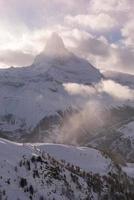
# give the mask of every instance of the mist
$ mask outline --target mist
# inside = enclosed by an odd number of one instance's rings
[[[96,135],[100,129],[106,125],[110,119],[110,112],[105,112],[108,108],[117,107],[122,105],[126,102],[130,102],[134,100],[134,90],[133,90],[126,86],[124,86],[112,80],[104,80],[99,83],[93,86],[86,85],[73,83],[69,83],[63,84],[64,87],[66,91],[70,95],[76,98],[76,103],[78,107],[79,105],[78,112],[74,112],[73,114],[70,114],[64,118],[61,126],[54,129],[50,139],[49,137],[49,141],[60,143],[76,145],[80,144],[80,143],[88,138]]]
[[[81,142],[80,141],[81,137],[86,137],[87,133],[88,135],[91,129],[93,131],[99,127],[101,127],[104,123],[104,122],[101,118],[101,109],[100,111],[101,105],[100,107],[99,103],[94,101],[95,102],[87,102],[87,103],[80,112],[73,114],[70,118],[70,116],[66,118],[63,122],[62,126],[60,127],[59,132],[57,135],[57,142],[59,143],[63,143],[76,145]]]
[[[112,97],[116,98],[118,100],[123,100],[121,101],[128,100],[133,100],[134,98],[134,90],[130,89],[128,86],[124,86],[120,84],[115,82],[116,81],[110,80],[105,80],[107,81],[102,81],[97,87],[99,92],[106,92],[108,94]]]

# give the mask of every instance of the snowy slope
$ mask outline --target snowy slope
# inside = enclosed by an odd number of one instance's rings
[[[111,160],[102,155],[100,151],[91,148],[70,146],[58,144],[51,144],[47,143],[41,144],[24,144],[11,142],[7,140],[3,139],[0,139],[0,146],[1,150],[0,157],[0,162],[4,161],[2,160],[7,160],[10,164],[15,165],[18,161],[18,159],[24,155],[30,155],[35,154],[40,152],[37,151],[41,150],[43,152],[47,153],[53,157],[57,160],[64,160],[69,163],[79,167],[84,170],[88,171],[92,171],[93,173],[97,173],[104,174],[108,173],[110,168]],[[10,157],[9,155],[10,151],[11,153]]]
[[[75,166],[79,166],[78,164],[88,171],[96,172],[96,168],[95,171],[92,166],[92,162],[101,165],[103,169],[100,169],[104,174],[108,171],[108,169],[110,162],[111,161],[105,158],[96,150],[86,148],[84,149],[80,149],[73,147],[58,145],[52,145],[46,144],[38,145],[37,144],[35,148],[34,145],[26,144],[25,145],[9,142],[5,140],[1,139],[0,142],[0,172],[2,179],[0,179],[0,185],[2,185],[1,192],[6,190],[6,195],[8,199],[12,200],[19,199],[25,200],[23,199],[29,199],[29,192],[25,193],[18,183],[22,176],[24,178],[28,178],[28,184],[33,186],[36,191],[34,195],[33,199],[39,199],[39,196],[44,196],[44,199],[51,199],[55,198],[56,200],[63,199],[69,199],[64,195],[60,197],[61,183],[63,188],[65,183],[61,180],[59,181],[52,178],[50,179],[54,182],[51,186],[51,188],[47,182],[47,176],[42,184],[40,184],[42,177],[34,179],[32,173],[26,170],[24,164],[24,167],[19,167],[19,163],[22,159],[22,164],[26,159],[26,161],[31,159],[32,155],[36,157],[40,155],[39,148],[46,155],[48,154],[56,159],[57,161],[64,160],[71,165],[75,162]],[[76,193],[75,196],[80,193],[84,200],[85,193],[77,191],[70,181],[74,193]],[[64,173],[68,180],[70,178],[69,171],[63,167]],[[48,167],[52,165],[48,158],[46,158],[45,162],[48,162]],[[86,188],[86,185],[83,180],[80,180],[81,184],[85,184],[81,187]],[[37,165],[35,170],[39,170],[39,166]],[[32,172],[32,168],[33,167],[31,162],[30,167]],[[45,173],[47,173],[47,169],[49,172],[49,168],[47,168]],[[97,171],[99,173],[99,165]],[[91,157],[92,151],[94,153]],[[56,185],[57,184],[60,186],[56,187]],[[99,159],[97,162],[97,156]],[[69,157],[71,153],[71,158]],[[82,158],[79,160],[80,156]],[[105,164],[103,163],[105,160]],[[22,158],[25,157],[25,159]],[[44,167],[45,170],[45,166]]]
[[[101,152],[91,148],[80,148],[67,146],[63,145],[41,144],[29,145],[31,144],[21,144],[13,143],[0,138],[0,198],[10,200],[28,200],[30,199],[35,200],[39,199],[40,200],[79,200],[77,199],[86,200],[84,199],[91,200],[89,199],[95,200],[104,199],[104,197],[108,195],[110,199],[121,197],[126,198],[126,191],[129,196],[129,200],[132,200],[133,190],[132,192],[130,188],[133,186],[134,182],[122,172],[120,167],[115,166],[110,159],[102,155]],[[130,183],[129,184],[123,188],[126,183]],[[118,187],[115,185],[118,180]],[[122,186],[123,191],[119,191]],[[111,189],[115,192],[110,193]]]
[[[127,166],[124,166],[123,169],[130,177],[134,177],[134,121],[132,121],[130,122],[126,125],[119,129],[120,132],[122,133],[121,138],[122,144],[121,142],[117,145],[121,145],[125,152],[125,150],[124,145],[125,147],[127,143],[128,144],[128,148],[126,148],[126,158],[130,158],[128,159],[132,162],[127,163]],[[124,142],[125,144],[125,145],[123,144]]]
[[[123,134],[123,136],[124,138],[128,138],[132,140],[134,140],[134,121],[133,121],[129,123],[120,129],[120,130]]]
[[[111,162],[110,159],[106,159],[98,150],[90,148],[82,147],[76,147],[64,145],[50,144],[45,145],[43,144],[44,145],[39,145],[39,148],[44,151],[48,153],[58,160],[66,160],[66,162],[68,162],[76,166],[78,166],[84,170],[88,172],[88,171],[92,171],[92,172],[101,174],[105,174],[109,171],[110,163]]]

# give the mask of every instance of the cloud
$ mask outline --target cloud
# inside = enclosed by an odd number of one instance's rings
[[[69,12],[74,13],[80,13],[84,11],[86,7],[86,5],[88,1],[86,0],[78,0],[77,3],[73,0],[66,1],[64,0],[28,0],[27,2],[19,0],[9,0],[3,1],[5,0],[0,0],[0,16],[3,16],[5,20],[12,24],[14,26],[21,23],[21,24],[25,24],[30,30],[37,28],[47,27],[56,23],[60,22],[65,14]]]
[[[15,51],[8,50],[0,52],[0,61],[1,65],[0,67],[13,66],[24,66],[32,64],[34,57],[32,54],[25,53],[20,51]],[[3,62],[4,64],[4,65],[2,64]]]
[[[92,87],[81,84],[73,83],[66,83],[62,85],[64,86],[64,87],[67,92],[72,95],[79,95],[84,97],[88,97],[92,95],[96,94],[96,92],[94,88]]]
[[[123,48],[120,47],[114,48],[110,46],[109,45],[109,50],[110,52],[108,57],[97,57],[96,62],[97,66],[101,66],[99,67],[102,68],[106,70],[113,70],[122,72],[127,73],[134,74],[134,55],[132,50],[131,49]]]
[[[107,81],[102,81],[97,87],[99,92],[105,92],[116,99],[116,100],[118,99],[122,101],[130,99],[128,100],[134,100],[134,90],[133,90],[126,86],[124,86],[111,80],[105,80]]]
[[[122,29],[121,28],[122,35],[124,38],[123,37],[125,45],[130,47],[133,48],[134,48],[134,33],[133,35],[134,31],[134,17],[133,15],[133,19],[132,19],[126,23]]]
[[[12,23],[13,27],[14,27],[19,24],[19,25],[21,24],[26,26],[30,29],[32,29],[36,27],[40,27],[41,23],[43,23],[43,16],[42,14],[45,10],[44,3],[46,2],[43,0],[28,0],[27,2],[18,0],[5,0],[7,1],[1,0],[0,5],[1,3],[0,10],[0,16],[3,16],[6,23]]]
[[[114,0],[109,1],[105,0],[91,0],[90,3],[90,9],[94,11],[95,12],[101,12],[103,11],[108,12],[113,11],[111,12],[116,11],[128,11],[131,7],[131,3],[134,3],[130,0],[122,0],[118,1]]]
[[[120,45],[111,44],[104,38],[106,37],[100,37],[96,38],[90,37],[88,38],[84,40],[82,40],[77,43],[77,46],[75,50],[76,54],[78,54],[83,57],[88,59],[93,65],[101,69],[109,70],[113,70],[130,73],[134,74],[134,54],[132,49],[128,47],[118,46]]]
[[[66,91],[71,95],[75,96],[76,98],[80,97],[84,100],[83,102],[84,104],[84,101],[88,101],[87,102],[91,100],[91,98],[95,100],[95,102],[99,100],[98,95],[100,95],[100,93],[103,97],[103,93],[106,93],[112,97],[110,98],[115,98],[116,101],[124,101],[129,99],[130,100],[134,100],[134,90],[129,88],[128,86],[125,86],[118,83],[112,80],[102,80],[101,82],[93,86],[89,86],[81,84],[71,83],[69,83],[63,84],[65,91]]]
[[[7,51],[22,52],[34,55],[38,54],[44,47],[47,39],[51,33],[51,32],[56,31],[62,36],[66,45],[71,49],[75,48],[75,53],[83,56],[93,64],[98,67],[112,70],[114,69],[130,73],[134,73],[133,61],[134,43],[133,33],[134,21],[133,11],[134,1],[130,0],[118,0],[120,1],[112,0],[111,1],[105,0],[77,0],[79,1],[71,0],[66,1],[64,0],[28,0],[27,2],[18,0],[0,0],[0,52],[4,51],[3,54]],[[25,61],[19,63],[25,63],[28,61],[27,66],[29,63],[27,57],[23,57]],[[7,62],[2,64],[4,66],[8,64],[12,66],[12,62]]]
[[[90,28],[97,31],[109,31],[117,26],[117,24],[116,20],[109,15],[104,13],[101,13],[97,15],[90,14],[88,15],[82,15],[70,16],[70,15],[65,17],[65,20],[68,24],[74,26],[72,25],[77,25],[81,27],[83,27],[83,26],[87,28]]]
[[[117,48],[109,47],[110,49],[110,53],[109,57],[105,58],[101,57],[102,58],[98,59],[98,63],[99,65],[99,61],[102,68],[109,70],[114,69],[112,70],[119,71],[126,73],[134,74],[134,55],[132,50],[131,49],[118,47]]]
[[[104,57],[109,55],[109,47],[107,43],[102,41],[102,40],[95,38],[89,38],[86,40],[81,40],[78,46],[79,51],[84,54],[84,53],[88,55],[88,54],[92,54],[98,56],[96,55],[100,56],[104,56]]]

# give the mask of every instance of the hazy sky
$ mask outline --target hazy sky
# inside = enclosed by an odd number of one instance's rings
[[[104,68],[111,70],[115,69],[121,71],[125,71],[129,73],[134,73],[134,0],[0,0],[0,67],[29,65],[33,60],[35,55],[39,53],[44,48],[47,39],[51,34],[51,32],[55,31],[59,33],[68,47],[77,54],[86,58],[97,67]]]

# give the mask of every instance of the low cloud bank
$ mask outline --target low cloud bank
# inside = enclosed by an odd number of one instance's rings
[[[87,97],[92,97],[94,94],[94,98],[97,98],[98,95],[103,95],[103,93],[105,93],[112,97],[113,99],[114,97],[116,101],[133,100],[134,98],[134,90],[131,89],[127,86],[122,85],[112,80],[103,80],[98,84],[93,87],[93,86],[84,85],[82,84],[72,83],[68,83],[63,85],[66,91],[71,95],[78,95],[82,97],[80,98]]]

